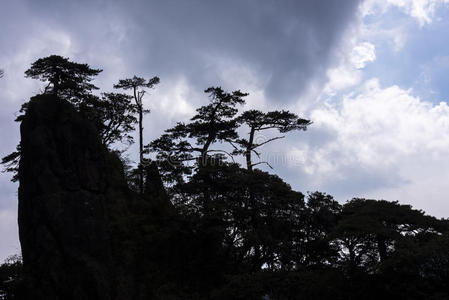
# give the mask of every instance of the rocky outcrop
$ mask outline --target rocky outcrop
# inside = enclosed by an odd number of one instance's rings
[[[167,222],[165,208],[171,208],[167,197],[159,190],[156,204],[152,202],[151,193],[141,197],[130,190],[126,183],[122,165],[118,157],[106,150],[101,143],[94,127],[81,116],[70,104],[51,95],[40,95],[31,99],[21,125],[21,158],[19,170],[19,230],[24,266],[26,274],[27,299],[153,299],[153,289],[150,281],[154,278],[154,266],[151,247],[161,243],[161,225]]]

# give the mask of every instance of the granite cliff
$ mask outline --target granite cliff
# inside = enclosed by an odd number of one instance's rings
[[[19,231],[25,274],[25,299],[150,299],[155,298],[155,290],[159,280],[163,280],[163,274],[157,274],[164,259],[155,255],[157,247],[166,247],[170,242],[170,235],[166,234],[173,215],[172,207],[157,177],[144,195],[140,196],[128,188],[121,162],[117,155],[108,151],[101,143],[95,128],[78,113],[71,104],[52,95],[39,95],[31,99],[21,124],[21,157],[19,169]],[[148,168],[148,176],[158,176],[157,169],[154,165]]]

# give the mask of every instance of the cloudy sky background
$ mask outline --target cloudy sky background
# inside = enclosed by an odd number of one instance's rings
[[[23,73],[37,58],[58,54],[104,70],[95,82],[104,91],[111,91],[113,84],[120,78],[136,75],[150,77],[158,74],[162,83],[146,97],[146,104],[153,112],[145,118],[145,139],[149,142],[177,121],[190,119],[196,107],[207,103],[207,98],[202,91],[209,86],[221,86],[228,91],[239,89],[250,93],[246,107],[264,110],[288,109],[314,121],[309,131],[292,133],[285,139],[263,148],[264,158],[271,162],[276,172],[296,189],[304,192],[318,190],[331,194],[342,203],[353,197],[398,200],[440,217],[449,217],[449,52],[449,0],[331,0],[327,1],[265,0],[202,1],[198,0],[126,1],[0,0],[0,66],[6,73],[0,81],[0,156],[12,152],[19,139],[18,125],[13,121],[22,103],[42,89],[42,83],[24,77]],[[17,185],[9,182],[10,174],[0,174],[0,260],[20,251],[17,234]],[[136,148],[132,146],[127,153],[134,159]]]

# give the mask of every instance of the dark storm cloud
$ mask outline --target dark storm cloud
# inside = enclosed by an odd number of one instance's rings
[[[358,4],[357,0],[302,1],[296,0],[275,1],[237,0],[228,1],[203,0],[165,1],[31,1],[28,4],[33,12],[44,21],[66,30],[90,51],[95,51],[95,46],[100,43],[108,44],[116,50],[134,72],[152,72],[166,78],[183,74],[196,88],[203,89],[210,85],[220,84],[218,75],[223,65],[214,60],[226,59],[234,63],[243,65],[256,73],[264,84],[264,89],[270,99],[283,100],[291,100],[307,90],[308,84],[314,82],[323,83],[326,71],[333,59],[332,54],[345,28],[354,19]],[[109,36],[101,29],[119,23],[125,35],[120,42],[111,43]]]

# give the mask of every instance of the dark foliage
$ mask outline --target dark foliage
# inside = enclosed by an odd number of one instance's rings
[[[98,75],[103,70],[90,68],[88,64],[82,64],[73,62],[66,58],[56,55],[52,55],[47,57],[39,59],[33,63],[32,62],[31,68],[25,71],[25,76],[48,83],[43,93],[51,93],[56,95],[61,98],[76,104],[84,99],[85,96],[90,94],[93,89],[99,89],[91,83],[93,77]]]
[[[131,96],[118,93],[104,93],[101,98],[91,96],[80,104],[79,111],[94,123],[99,132],[103,144],[108,147],[115,142],[123,142],[128,144],[132,144],[134,140],[130,133],[134,130],[134,126],[137,122],[135,115],[137,111],[137,106],[131,103]]]
[[[12,173],[12,176],[11,181],[13,182],[17,182],[18,180],[18,167],[20,159],[20,143],[18,144],[15,151],[9,154],[2,158],[1,164],[5,167],[4,168],[3,172],[8,172]]]
[[[197,109],[197,114],[191,118],[190,123],[179,123],[172,128],[165,131],[167,132],[147,146],[149,150],[157,153],[157,158],[161,162],[160,166],[165,180],[171,183],[182,183],[184,180],[184,175],[189,175],[197,167],[205,166],[209,162],[219,163],[221,160],[230,158],[230,154],[220,149],[211,149],[212,144],[235,140],[238,136],[236,131],[238,124],[235,118],[238,111],[236,106],[246,103],[243,98],[249,94],[236,91],[229,93],[225,92],[219,87],[211,87],[205,90],[205,93],[209,94],[210,103]],[[188,164],[192,162],[195,164]]]
[[[23,269],[21,257],[17,255],[14,255],[7,258],[4,263],[0,265],[0,300],[12,300],[21,299],[20,289],[23,288],[22,283],[23,273]]]

